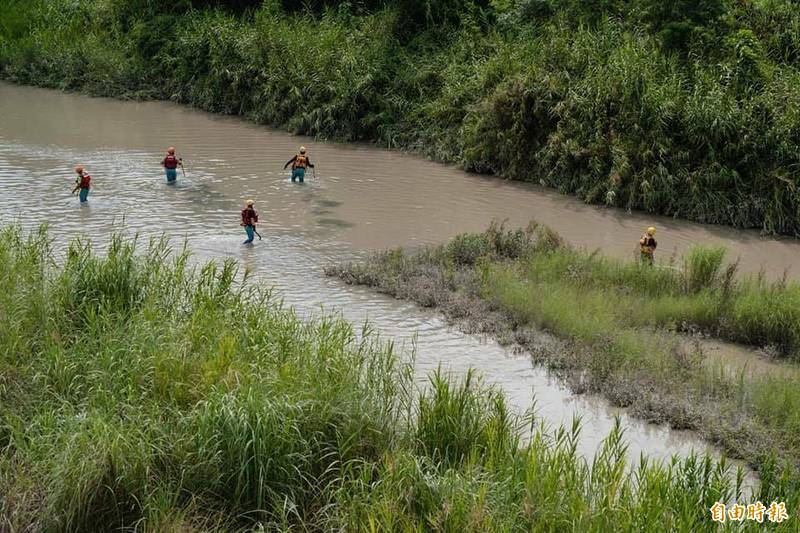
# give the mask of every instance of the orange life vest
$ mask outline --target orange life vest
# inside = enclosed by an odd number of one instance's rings
[[[305,169],[307,165],[307,157],[303,154],[297,154],[296,157],[292,167],[293,169],[297,168],[301,168]]]

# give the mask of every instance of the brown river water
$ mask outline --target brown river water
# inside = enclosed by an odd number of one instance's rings
[[[169,234],[179,245],[184,237],[198,260],[235,258],[304,316],[334,311],[359,325],[367,319],[382,336],[413,352],[419,381],[438,366],[459,376],[471,367],[504,390],[511,404],[522,412],[535,402],[537,414],[550,425],[569,423],[575,415],[583,419],[580,452],[591,457],[618,415],[623,419],[632,459],[643,453],[657,459],[693,450],[716,452],[691,433],[640,423],[598,398],[575,395],[527,359],[489,339],[454,331],[436,314],[323,276],[324,264],[358,257],[369,249],[439,243],[461,232],[483,230],[495,218],[520,226],[534,218],[553,227],[571,242],[618,256],[630,256],[643,228],[654,223],[659,229],[659,249],[668,254],[698,242],[726,244],[741,259],[742,270],[780,277],[800,255],[800,245],[793,241],[760,238],[759,234],[589,206],[536,186],[474,175],[413,156],[367,146],[322,143],[257,126],[239,119],[209,114],[165,102],[125,102],[0,83],[0,224],[18,223],[29,229],[47,221],[58,247],[79,234],[101,243],[119,226],[148,235]],[[302,143],[306,146],[317,173],[303,184],[292,184],[282,167]],[[256,200],[263,240],[245,248],[238,213],[247,197]],[[180,174],[176,185],[166,185],[160,163],[167,145],[174,145],[186,165],[186,178]],[[93,177],[94,188],[85,207],[69,194],[74,182],[73,165],[82,162]]]

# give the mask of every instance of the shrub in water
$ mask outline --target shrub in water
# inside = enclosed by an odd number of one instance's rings
[[[480,258],[492,253],[493,247],[487,235],[483,234],[462,234],[451,240],[446,246],[446,254],[456,265],[474,265]]]

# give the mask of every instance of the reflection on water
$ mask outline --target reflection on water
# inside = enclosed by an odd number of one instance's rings
[[[533,217],[556,228],[571,242],[625,256],[631,252],[642,227],[652,223],[653,218],[594,208],[531,186],[471,175],[406,155],[362,146],[325,144],[302,139],[318,168],[305,184],[292,184],[282,166],[300,145],[299,139],[227,117],[210,115],[166,103],[121,102],[0,84],[0,221],[32,227],[47,221],[59,247],[78,234],[103,243],[116,225],[147,235],[166,233],[179,240],[185,238],[198,259],[235,258],[305,316],[331,309],[358,323],[368,319],[381,334],[409,347],[416,338],[416,363],[420,380],[439,365],[456,374],[475,367],[487,381],[501,386],[517,409],[528,409],[535,396],[538,413],[550,423],[569,422],[574,415],[582,417],[584,425],[581,452],[592,454],[611,426],[616,413],[596,398],[575,397],[527,360],[489,340],[451,330],[433,313],[325,278],[321,270],[324,264],[357,256],[366,249],[440,242],[462,231],[483,230],[493,218],[524,226]],[[758,270],[767,259],[766,271],[778,276],[800,253],[796,243],[760,239],[756,234],[659,219],[660,250],[682,249],[694,242],[723,242],[737,251],[746,270]],[[704,447],[694,436],[632,421],[622,414],[633,458],[643,451],[657,457]],[[244,248],[238,212],[247,197],[256,200],[263,240]],[[168,144],[176,147],[186,166],[186,178],[179,174],[178,183],[167,187],[159,163]],[[94,188],[85,207],[69,194],[73,183],[72,165],[81,162],[92,175]]]

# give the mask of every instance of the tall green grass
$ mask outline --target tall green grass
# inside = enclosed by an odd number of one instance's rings
[[[164,242],[153,242],[138,255],[136,243],[116,236],[102,256],[95,255],[87,243],[73,242],[62,265],[54,264],[44,232],[24,238],[16,228],[5,228],[0,237],[0,267],[3,272],[0,409],[2,460],[0,523],[15,530],[28,526],[47,531],[85,531],[137,526],[159,530],[151,521],[184,517],[236,529],[250,523],[311,522],[330,501],[324,487],[337,481],[343,467],[353,461],[376,461],[396,439],[405,380],[393,354],[370,337],[358,340],[350,325],[329,316],[304,324],[272,300],[268,292],[239,284],[234,263],[208,264],[197,270],[187,267],[185,254],[173,255]]]
[[[524,324],[534,325],[586,346],[603,357],[586,360],[596,388],[603,388],[602,382],[626,376],[660,383],[665,391],[675,388],[699,402],[705,395],[734,403],[739,417],[749,417],[775,433],[790,454],[798,458],[796,431],[800,422],[800,396],[795,389],[796,373],[777,370],[768,376],[744,378],[712,376],[718,369],[703,369],[669,332],[700,330],[720,338],[748,343],[760,347],[777,347],[777,353],[797,362],[800,342],[797,332],[800,328],[800,285],[793,282],[767,282],[761,276],[737,278],[735,263],[725,266],[725,248],[694,247],[687,252],[682,270],[646,267],[563,247],[542,250],[533,243],[514,262],[484,262],[480,264],[484,295]]]
[[[482,234],[462,234],[443,246],[425,248],[410,254],[398,250],[377,254],[366,262],[332,267],[327,272],[348,282],[370,285],[399,298],[408,298],[426,306],[436,306],[470,330],[486,331],[506,342],[518,342],[530,350],[534,359],[559,374],[577,391],[599,393],[643,419],[694,430],[760,470],[768,461],[772,449],[793,472],[800,461],[797,432],[800,422],[800,394],[796,391],[798,317],[793,311],[800,287],[793,283],[767,283],[763,277],[740,277],[735,263],[725,264],[725,249],[698,246],[689,250],[679,267],[662,268],[610,259],[594,252],[573,249],[550,229],[532,223],[527,230],[511,230],[495,224]],[[766,372],[751,372],[738,361],[707,360],[701,346],[693,347],[684,333],[698,333],[780,349],[771,351],[791,361],[775,362]],[[543,332],[559,339],[562,344],[549,342]]]
[[[670,14],[652,0],[598,3],[515,0],[473,3],[453,0],[306,3],[315,10],[283,9],[281,2],[267,1],[258,9],[221,9],[232,2],[172,2],[161,5],[140,0],[9,0],[0,7],[0,77],[21,82],[113,96],[171,99],[216,112],[236,114],[296,132],[346,140],[374,141],[382,145],[420,151],[471,170],[541,183],[591,202],[795,235],[800,227],[796,175],[800,159],[800,16],[791,0],[711,2],[722,15],[696,21],[692,2]],[[686,15],[687,20],[657,20],[653,17]]]
[[[521,231],[507,233],[522,241],[516,245],[519,249],[510,256],[490,245],[495,233],[504,229],[495,227],[486,235],[462,236],[451,242],[447,252],[455,263],[463,261],[454,246],[466,241],[485,258],[520,258],[514,265],[496,265],[485,278],[491,280],[505,271],[506,279],[517,281],[520,291],[509,289],[508,293],[533,305],[537,297],[523,297],[522,292],[530,295],[561,291],[566,293],[554,299],[574,302],[591,307],[594,300],[601,309],[596,312],[619,326],[648,326],[690,331],[698,329],[721,338],[762,347],[775,347],[783,357],[796,359],[800,350],[800,306],[800,283],[781,281],[771,282],[759,275],[739,276],[736,262],[725,263],[726,251],[723,247],[695,246],[688,250],[680,267],[666,265],[656,268],[643,268],[641,264],[608,258],[599,253],[573,249],[558,239],[552,244],[549,236],[544,249],[541,238],[524,237]]]
[[[604,320],[607,327],[657,327],[670,330],[691,331],[699,330],[724,339],[764,347],[776,348],[781,356],[796,360],[800,351],[800,284],[787,280],[769,281],[762,275],[739,275],[737,262],[726,262],[726,248],[697,245],[689,249],[678,266],[666,264],[653,268],[604,256],[598,251],[589,252],[573,248],[552,230],[534,222],[525,230],[509,230],[494,223],[485,233],[459,235],[440,249],[423,250],[415,256],[406,256],[400,251],[382,255],[374,262],[390,271],[378,273],[387,278],[396,277],[420,262],[445,263],[457,268],[476,266],[490,294],[500,290],[530,309],[531,316],[541,316],[543,321],[559,315],[557,309],[544,311],[545,299],[550,294],[556,308],[574,302],[575,309],[594,309],[591,320]],[[354,265],[355,273],[370,275],[370,268],[360,270]],[[578,327],[565,321],[564,328]]]
[[[697,457],[660,464],[646,462],[632,469],[626,460],[623,430],[616,426],[595,458],[587,461],[576,453],[579,424],[551,431],[508,410],[501,392],[483,385],[474,373],[458,381],[437,372],[419,395],[409,369],[387,344],[335,317],[321,316],[305,323],[274,300],[268,292],[244,281],[231,262],[190,267],[188,257],[159,240],[145,244],[116,236],[99,255],[86,243],[74,241],[63,260],[55,260],[45,230],[26,235],[14,227],[0,230],[0,527],[4,531],[108,531],[391,530],[544,531],[585,528],[593,530],[714,530],[708,509],[715,501],[749,501],[727,464]],[[794,482],[774,463],[762,469],[763,484],[754,498],[785,500],[792,513],[800,504]]]

